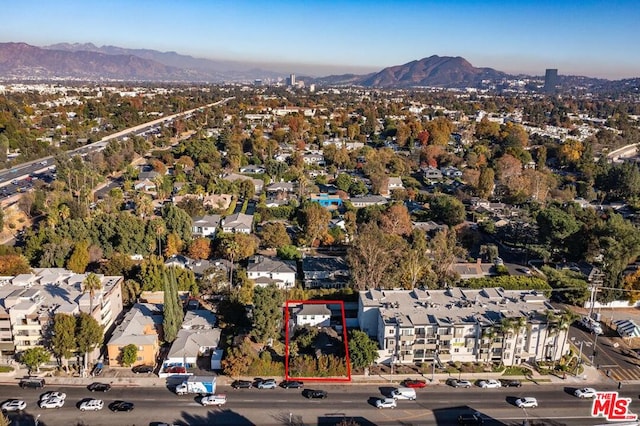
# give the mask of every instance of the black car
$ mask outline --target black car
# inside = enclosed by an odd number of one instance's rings
[[[139,365],[134,367],[133,366],[132,371],[136,374],[149,374],[153,372],[154,371],[154,367],[149,365]]]
[[[94,382],[87,387],[89,391],[94,392],[106,392],[110,390],[111,389],[111,385],[105,383],[95,382]]]
[[[302,393],[303,396],[309,399],[323,399],[327,398],[327,392],[323,390],[319,390],[305,389]]]
[[[233,382],[232,381],[231,387],[235,389],[247,388],[251,388],[252,387],[252,383],[251,381],[241,380],[237,380]]]
[[[130,402],[122,401],[115,401],[109,405],[109,409],[114,412],[123,412],[121,411],[129,412],[133,410],[134,408],[134,404]]]
[[[298,389],[303,387],[304,383],[300,381],[295,381],[285,380],[280,383],[280,387],[287,389]]]
[[[521,387],[522,385],[522,383],[518,380],[506,380],[508,381],[503,381],[502,384],[503,387]]]
[[[485,424],[483,419],[480,415],[476,413],[477,414],[463,414],[458,417],[458,424],[462,426],[474,426],[481,425]]]

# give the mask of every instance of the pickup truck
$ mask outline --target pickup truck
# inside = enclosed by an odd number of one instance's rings
[[[189,378],[177,386],[175,392],[178,395],[195,394],[208,395],[215,394],[216,386],[216,377],[204,376],[190,376]]]
[[[220,394],[216,395],[210,395],[206,396],[201,399],[201,403],[203,406],[207,406],[211,405],[220,406],[226,404],[227,399],[225,395]]]

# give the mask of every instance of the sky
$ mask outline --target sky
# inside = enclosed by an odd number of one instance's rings
[[[65,42],[172,51],[201,58],[231,60],[271,65],[273,69],[316,75],[351,72],[365,73],[435,55],[463,57],[476,67],[488,67],[514,74],[544,75],[545,68],[557,68],[559,73],[614,79],[640,76],[640,4],[639,0],[524,0],[395,0],[391,1],[335,0],[268,0],[3,0],[2,5],[2,23],[0,27],[0,42],[24,42],[38,47]]]

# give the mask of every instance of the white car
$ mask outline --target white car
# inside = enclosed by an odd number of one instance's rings
[[[47,409],[54,408],[58,409],[64,406],[65,400],[57,397],[51,397],[46,399],[42,399],[39,403],[40,408]]]
[[[102,409],[104,405],[103,401],[102,400],[94,399],[90,399],[82,402],[79,408],[81,412],[82,411],[98,411]]]
[[[574,396],[575,396],[582,399],[587,398],[593,398],[596,396],[597,392],[594,388],[583,388],[581,389],[576,389],[574,392]]]
[[[45,400],[53,398],[64,400],[66,399],[66,394],[62,392],[50,391],[51,392],[47,392],[41,396],[41,400]]]
[[[515,402],[516,406],[520,408],[534,408],[538,406],[538,403],[536,398],[532,397],[526,397],[518,399]]]
[[[201,404],[204,406],[214,405],[219,406],[223,405],[227,402],[226,395],[210,395],[203,397],[201,400]]]
[[[385,399],[380,399],[376,400],[376,407],[379,409],[385,408],[389,408],[393,409],[396,408],[397,404],[395,399],[391,398],[383,398]]]
[[[22,400],[12,399],[11,399],[2,404],[1,409],[4,412],[10,412],[21,411],[25,409],[26,407],[26,402]]]
[[[489,379],[491,380],[484,380],[479,382],[479,386],[482,388],[500,388],[502,385],[500,381],[493,379]]]

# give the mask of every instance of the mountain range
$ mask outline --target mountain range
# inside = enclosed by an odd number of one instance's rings
[[[15,80],[39,80],[70,79],[96,81],[109,80],[160,82],[249,82],[255,79],[275,79],[284,77],[283,73],[265,69],[254,64],[242,62],[197,58],[172,52],[161,52],[149,49],[130,49],[112,46],[98,47],[92,44],[64,43],[43,47],[38,47],[23,43],[0,43],[0,78]],[[480,87],[483,81],[498,82],[508,78],[519,78],[494,69],[475,67],[462,57],[434,56],[387,68],[365,75],[347,74],[315,78],[298,76],[298,80],[321,85],[353,85],[383,88],[406,88],[422,86],[450,88]],[[624,91],[633,90],[637,91],[640,86],[640,79],[621,80],[616,82],[585,77],[560,76],[559,83],[569,85],[578,82],[591,88],[617,87]]]

